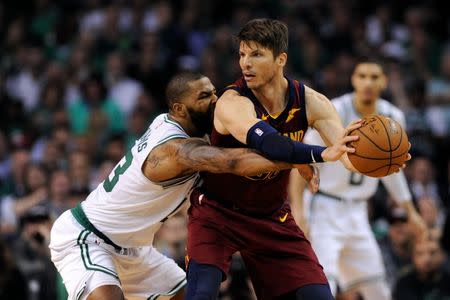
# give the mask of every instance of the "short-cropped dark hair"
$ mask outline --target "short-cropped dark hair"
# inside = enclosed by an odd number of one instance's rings
[[[170,81],[167,86],[166,91],[166,99],[169,109],[172,109],[173,104],[181,100],[187,91],[189,91],[189,83],[200,79],[205,77],[203,74],[195,72],[183,72],[174,76]]]
[[[385,61],[379,57],[375,56],[358,56],[355,62],[354,68],[355,70],[357,66],[361,64],[375,64],[379,66],[384,73],[385,71]]]

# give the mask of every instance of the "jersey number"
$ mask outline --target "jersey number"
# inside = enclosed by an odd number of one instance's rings
[[[117,183],[119,179],[119,176],[123,174],[130,166],[133,159],[133,156],[131,150],[126,153],[125,157],[125,161],[123,165],[119,165],[113,170],[114,176],[110,181],[110,178],[109,178],[111,174],[104,180],[103,185],[104,189],[108,192],[111,192],[114,187]]]
[[[363,181],[364,177],[362,174],[352,172],[350,176],[350,185],[361,185]]]

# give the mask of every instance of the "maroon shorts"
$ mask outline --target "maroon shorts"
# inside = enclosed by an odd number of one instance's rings
[[[193,191],[191,198],[191,206],[189,210],[188,258],[194,260],[199,263],[215,265],[227,275],[230,265],[231,257],[235,252],[240,251],[252,281],[258,299],[272,299],[308,284],[327,284],[327,280],[315,254],[309,242],[296,224],[291,214],[290,208],[287,204],[278,211],[269,216],[263,217],[251,217],[233,209],[227,208],[197,191]]]

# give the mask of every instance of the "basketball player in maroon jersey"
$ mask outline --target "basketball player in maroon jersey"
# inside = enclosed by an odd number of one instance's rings
[[[204,185],[192,193],[189,215],[188,257],[188,283],[186,299],[216,299],[221,279],[228,271],[232,254],[239,250],[248,270],[258,299],[333,299],[326,278],[310,244],[296,224],[286,201],[289,171],[264,173],[254,177],[245,177],[228,174],[204,174]],[[358,122],[352,123],[344,130],[338,115],[326,97],[296,81],[285,77],[283,71],[287,58],[288,29],[285,24],[276,20],[256,19],[247,23],[239,33],[239,61],[243,76],[227,88],[216,104],[213,129],[211,139],[212,145],[231,148],[245,146],[259,150],[268,158],[295,163],[307,163],[341,160],[354,172],[345,153],[355,150],[345,147],[346,143],[358,138],[346,136],[348,132],[360,126]],[[311,146],[301,143],[308,126],[312,126],[320,132],[328,147]]]

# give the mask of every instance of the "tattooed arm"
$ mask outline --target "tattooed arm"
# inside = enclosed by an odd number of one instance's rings
[[[173,139],[157,147],[150,152],[142,169],[146,177],[153,181],[158,182],[167,180],[200,171],[204,171],[214,173],[232,173],[243,176],[251,176],[267,172],[294,168],[295,166],[288,163],[271,161],[258,154],[255,150],[244,148],[220,148],[211,146],[202,139],[192,138],[186,139]]]

